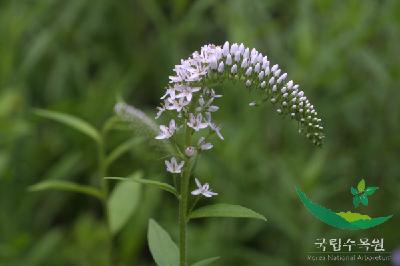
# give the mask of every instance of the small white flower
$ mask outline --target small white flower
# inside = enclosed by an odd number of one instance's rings
[[[167,92],[159,99],[165,99],[167,96],[172,99],[175,99],[175,88],[169,88],[165,91]]]
[[[201,137],[198,142],[198,146],[199,146],[201,150],[209,150],[213,148],[213,144],[209,143],[205,143],[205,138],[203,137]]]
[[[179,99],[180,98],[186,98],[187,101],[190,102],[192,98],[193,94],[194,93],[200,91],[201,88],[199,87],[181,86],[180,85],[177,89],[178,93],[179,92],[175,97]]]
[[[198,131],[201,129],[207,128],[208,126],[208,124],[204,122],[203,123],[203,118],[201,113],[200,113],[195,116],[194,114],[190,113],[189,116],[189,122],[187,122],[187,125],[196,131]]]
[[[197,178],[195,178],[196,186],[197,184],[197,189],[194,190],[190,193],[195,196],[198,195],[202,194],[204,196],[208,198],[210,198],[216,195],[218,195],[218,193],[213,192],[210,188],[208,183],[205,183],[203,186]]]
[[[209,89],[209,94],[211,98],[219,98],[223,96],[221,95],[217,95],[213,89],[211,89],[210,91]]]
[[[183,98],[176,99],[172,99],[168,98],[165,102],[165,108],[168,110],[176,110],[177,112],[181,112],[183,108],[189,104],[190,102],[186,100],[187,99],[183,97]]]
[[[221,133],[220,131],[221,129],[220,127],[213,123],[209,123],[210,128],[214,131],[221,140],[224,140],[224,138]]]
[[[162,107],[157,107],[158,112],[157,113],[155,119],[158,119],[166,109],[165,108],[164,106],[160,106]]]
[[[169,127],[168,127],[164,125],[160,125],[160,131],[159,135],[154,138],[160,140],[164,139],[168,139],[173,136],[177,128],[176,127],[175,121],[176,120],[172,119],[169,124]]]
[[[182,160],[179,164],[177,161],[175,157],[172,157],[170,161],[165,160],[166,169],[168,172],[173,173],[181,173],[185,162],[183,161]]]

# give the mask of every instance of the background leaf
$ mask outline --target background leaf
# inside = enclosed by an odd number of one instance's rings
[[[117,159],[125,153],[128,152],[137,145],[143,142],[144,140],[144,138],[138,137],[134,137],[136,138],[132,138],[122,143],[112,151],[109,155],[106,160],[107,165],[109,165],[111,164]]]
[[[208,205],[195,210],[191,214],[190,212],[189,218],[193,219],[193,218],[216,217],[223,217],[244,218],[249,218],[260,219],[266,221],[267,219],[262,215],[252,210],[245,207],[239,205],[223,204],[216,204],[212,205]]]
[[[125,180],[118,183],[113,190],[107,204],[108,208],[109,220],[110,228],[113,234],[117,233],[127,222],[134,212],[139,200],[140,196],[141,189],[139,184],[130,180]]]
[[[204,266],[209,265],[218,260],[219,259],[221,258],[219,257],[214,257],[206,259],[200,261],[193,264],[191,265],[194,266]]]
[[[73,182],[68,181],[56,180],[52,180],[50,181],[44,181],[31,186],[29,188],[30,191],[56,190],[60,190],[80,193],[92,196],[97,198],[101,200],[103,199],[103,196],[100,190],[99,190],[95,187],[85,185],[81,185]]]
[[[153,186],[158,188],[169,192],[173,194],[177,197],[179,196],[178,193],[174,187],[166,183],[161,182],[149,179],[145,179],[138,177],[124,178],[126,177],[105,177],[105,179],[122,180],[129,180],[143,184]]]
[[[36,109],[34,112],[36,115],[49,119],[53,120],[73,128],[90,137],[99,143],[101,140],[100,134],[96,128],[95,128],[87,122],[77,117],[67,114],[59,112],[52,111],[40,109]]]
[[[363,179],[358,183],[357,188],[360,194],[361,193],[365,191],[366,183],[365,185],[365,180]]]
[[[151,253],[155,261],[158,266],[177,266],[179,263],[179,251],[177,245],[173,241],[168,233],[154,220],[150,218],[148,229],[148,242]]]

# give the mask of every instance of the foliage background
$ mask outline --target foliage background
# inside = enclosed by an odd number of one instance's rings
[[[81,117],[99,127],[112,114],[117,95],[152,115],[174,65],[205,43],[222,43],[226,40],[242,42],[267,54],[273,62],[279,63],[304,89],[324,120],[328,140],[322,149],[313,148],[303,137],[297,135],[296,125],[273,114],[270,105],[256,109],[248,109],[245,89],[228,85],[224,89],[218,120],[222,122],[226,141],[217,144],[214,152],[203,158],[196,174],[210,181],[219,195],[214,201],[238,203],[256,210],[268,217],[269,222],[225,219],[198,220],[190,226],[190,260],[222,255],[218,265],[310,265],[304,258],[306,251],[315,251],[313,244],[316,238],[385,237],[385,248],[392,250],[399,245],[399,202],[400,94],[398,87],[400,74],[400,2],[395,0],[369,1],[314,1],[310,0],[294,1],[233,0],[229,1],[145,0],[96,1],[82,0],[59,1],[55,0],[20,1],[2,0],[0,7],[0,266],[69,265],[107,265],[107,250],[106,229],[102,219],[101,207],[97,202],[82,195],[59,192],[28,193],[27,186],[46,179],[67,179],[86,184],[96,183],[96,155],[90,139],[60,125],[37,118],[32,113],[32,107],[38,107],[61,111]],[[153,217],[177,238],[177,215],[172,197],[154,190],[145,190],[137,211],[116,241],[120,265],[153,265],[145,239],[147,219]],[[368,208],[360,210],[373,216],[395,213],[393,220],[375,229],[361,232],[339,231],[322,224],[307,213],[296,198],[294,187],[299,186],[316,201],[337,210],[352,209],[350,189],[363,177],[372,185],[381,187]],[[167,182],[160,156],[145,144],[141,144],[118,162],[110,171],[112,175],[126,175],[141,168],[148,177],[157,176]],[[134,132],[126,136],[112,135],[108,141],[111,149],[124,137],[135,137]]]

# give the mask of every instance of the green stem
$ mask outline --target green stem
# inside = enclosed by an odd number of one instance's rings
[[[98,172],[100,180],[101,189],[103,194],[103,199],[102,204],[108,230],[109,248],[109,265],[112,266],[114,265],[114,252],[113,248],[114,244],[114,241],[109,222],[109,217],[107,203],[108,196],[109,192],[108,183],[106,179],[103,178],[108,175],[107,174],[108,168],[106,160],[106,155],[104,145],[105,134],[102,134],[101,142],[99,143],[98,152],[98,160],[99,168]]]
[[[181,189],[179,205],[179,225],[180,237],[179,241],[180,255],[180,266],[187,266],[187,246],[186,242],[187,220],[188,190],[188,186],[190,174],[190,169],[191,168],[187,167],[184,173],[181,177],[180,184]]]
[[[180,186],[179,212],[179,230],[180,234],[179,238],[180,260],[180,266],[187,266],[187,245],[186,241],[187,239],[187,219],[188,205],[189,183],[192,169],[191,165],[192,161],[188,157],[185,161],[185,168],[183,174],[181,175]],[[190,129],[186,125],[185,130],[185,146],[187,147],[191,145],[191,137],[192,133]]]

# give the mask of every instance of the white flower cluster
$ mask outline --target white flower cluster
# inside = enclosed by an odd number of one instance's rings
[[[173,114],[174,119],[171,120],[168,126],[160,125],[160,134],[155,138],[160,139],[169,139],[181,127],[186,125],[196,132],[207,129],[216,133],[219,138],[223,139],[220,129],[212,120],[212,114],[220,108],[214,104],[215,99],[223,96],[217,95],[213,89],[206,87],[212,81],[221,81],[227,78],[231,79],[242,80],[247,87],[259,89],[265,92],[265,97],[263,101],[269,100],[274,106],[278,114],[287,115],[299,122],[299,132],[303,133],[317,145],[321,145],[324,136],[320,118],[313,106],[298,85],[291,80],[287,80],[287,73],[283,72],[277,64],[272,65],[266,56],[254,49],[250,49],[241,44],[225,42],[222,47],[211,44],[203,46],[200,51],[195,51],[189,59],[183,60],[174,69],[175,75],[169,77],[170,83],[162,99],[163,103],[158,108],[157,118],[161,116],[163,112],[167,111]],[[205,140],[199,141],[198,148],[203,150],[212,148],[212,144],[202,144]],[[250,106],[257,105],[257,102],[250,102]]]

